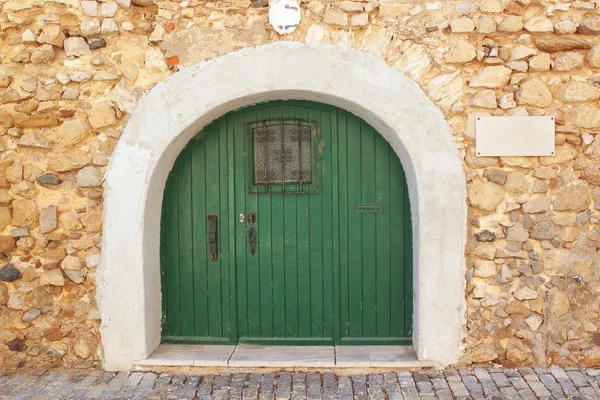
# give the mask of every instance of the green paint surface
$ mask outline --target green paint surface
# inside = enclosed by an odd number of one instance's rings
[[[260,104],[230,113],[213,122],[188,143],[179,156],[168,178],[165,189],[161,225],[162,342],[169,343],[318,345],[339,344],[409,344],[412,340],[412,239],[409,201],[405,177],[400,161],[387,142],[369,125],[351,113],[324,104],[296,101],[279,101]],[[312,181],[264,184],[254,182],[253,128],[283,122],[310,126]],[[210,260],[208,213],[217,215],[217,261]],[[250,213],[254,214],[257,243],[255,254],[251,254],[249,245]]]

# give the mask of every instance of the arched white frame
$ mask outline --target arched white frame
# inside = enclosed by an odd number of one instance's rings
[[[466,240],[466,187],[464,173],[451,129],[440,112],[415,83],[376,56],[343,47],[322,44],[310,45],[288,42],[279,42],[270,45],[245,49],[184,69],[158,84],[140,101],[114,151],[106,175],[101,261],[98,271],[98,300],[101,313],[101,331],[104,368],[108,370],[130,370],[133,362],[147,358],[160,343],[161,307],[159,252],[159,235],[162,197],[167,176],[182,148],[204,126],[229,111],[258,102],[285,99],[309,100],[330,104],[354,113],[375,128],[390,143],[402,162],[408,183],[413,226],[414,266],[414,344],[419,359],[445,366],[456,362],[460,354],[465,315],[464,251]]]

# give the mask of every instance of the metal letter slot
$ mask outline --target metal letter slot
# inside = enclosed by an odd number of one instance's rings
[[[383,206],[381,205],[355,205],[355,213],[360,214],[373,214],[382,213],[383,211]]]
[[[218,260],[217,247],[217,232],[216,234],[217,226],[217,217],[213,214],[209,214],[208,219],[210,223],[209,239],[210,247],[210,259],[214,261]]]

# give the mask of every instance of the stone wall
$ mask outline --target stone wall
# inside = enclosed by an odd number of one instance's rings
[[[375,54],[416,82],[441,110],[454,130],[457,148],[463,157],[468,188],[467,300],[466,331],[462,364],[495,362],[506,365],[595,364],[600,360],[599,303],[596,292],[600,292],[600,139],[595,136],[600,130],[600,1],[520,0],[425,1],[407,0],[341,1],[303,1],[303,22],[294,34],[281,38],[269,27],[267,0],[178,1],[128,0],[5,0],[0,6],[0,367],[33,366],[100,367],[99,314],[95,299],[95,273],[100,252],[103,172],[115,144],[141,96],[160,81],[181,68],[246,47],[282,40],[344,45]],[[474,117],[484,115],[553,115],[556,119],[556,157],[476,157],[474,147]]]

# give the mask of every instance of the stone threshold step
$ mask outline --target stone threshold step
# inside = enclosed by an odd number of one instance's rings
[[[237,368],[241,367],[264,368],[294,368],[298,367],[311,368],[426,368],[437,367],[434,363],[418,360],[413,346],[290,346],[234,345],[183,345],[161,344],[148,359],[135,362],[134,365],[140,369],[148,369],[154,367],[226,367]]]

